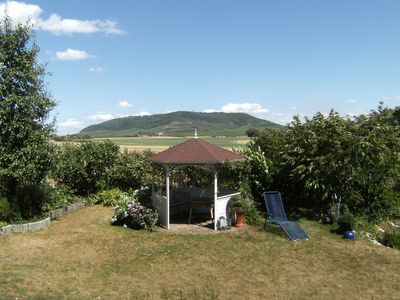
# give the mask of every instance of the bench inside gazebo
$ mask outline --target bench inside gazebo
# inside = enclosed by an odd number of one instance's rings
[[[160,213],[159,224],[170,230],[170,224],[171,216],[178,215],[186,217],[189,224],[192,220],[192,214],[200,210],[209,214],[213,221],[213,229],[217,231],[217,222],[222,217],[227,218],[227,204],[231,198],[240,194],[239,192],[219,187],[217,168],[212,167],[229,162],[234,162],[243,161],[244,157],[239,154],[211,144],[201,139],[193,138],[148,158],[149,161],[163,165],[165,170],[165,189],[158,190],[152,189],[152,199],[153,205]],[[214,170],[214,183],[213,187],[207,188],[190,187],[170,188],[170,177],[173,171],[184,166],[207,166]]]

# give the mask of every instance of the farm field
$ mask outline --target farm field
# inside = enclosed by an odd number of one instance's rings
[[[91,140],[96,141],[100,141],[109,140],[120,146],[123,151],[123,149],[134,150],[141,150],[150,149],[156,152],[164,150],[170,147],[183,142],[190,138],[180,137],[112,137],[108,138],[95,138]],[[238,148],[242,147],[248,143],[250,139],[246,136],[240,137],[212,137],[207,136],[203,137],[198,137],[203,139],[212,144],[229,149]]]
[[[396,299],[400,288],[400,274],[398,270],[400,259],[399,250],[377,246],[365,240],[347,241],[334,234],[329,233],[329,228],[313,221],[299,220],[310,236],[310,241],[292,242],[274,233],[262,231],[259,226],[205,234],[179,234],[160,229],[156,232],[138,231],[109,225],[112,209],[99,206],[90,206],[66,215],[51,224],[49,229],[33,233],[11,234],[0,238],[0,299],[196,299]]]

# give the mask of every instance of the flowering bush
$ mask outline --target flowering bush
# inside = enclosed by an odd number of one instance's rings
[[[158,213],[149,208],[143,206],[137,203],[130,203],[125,207],[115,206],[115,215],[111,219],[111,224],[114,225],[125,226],[129,228],[136,229],[144,229],[148,230],[153,231],[158,220]]]

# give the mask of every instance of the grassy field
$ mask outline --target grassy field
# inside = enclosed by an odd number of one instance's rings
[[[93,141],[103,141],[108,139],[112,141],[116,144],[120,146],[129,150],[139,150],[150,149],[154,151],[161,151],[166,149],[170,147],[183,142],[189,138],[182,137],[112,137],[108,138],[94,138]],[[229,149],[242,147],[249,141],[249,137],[200,137],[203,139],[212,144]]]
[[[69,214],[52,223],[49,229],[35,233],[13,234],[0,238],[0,299],[163,299],[379,299],[398,299],[400,287],[400,251],[373,245],[367,241],[347,241],[329,232],[328,227],[309,221],[300,221],[311,238],[308,242],[291,242],[280,236],[254,227],[200,235],[172,233],[162,229],[153,233],[110,226],[109,221],[113,211],[109,208],[90,206]]]

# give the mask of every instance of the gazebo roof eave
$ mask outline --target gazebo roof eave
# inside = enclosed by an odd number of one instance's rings
[[[246,160],[244,159],[237,159],[233,160],[220,160],[200,161],[193,161],[167,160],[149,160],[150,162],[155,163],[166,165],[207,165],[220,164],[224,164],[230,162],[240,162]]]

